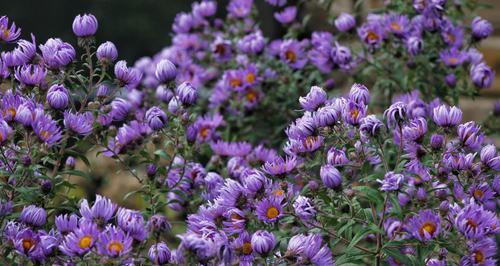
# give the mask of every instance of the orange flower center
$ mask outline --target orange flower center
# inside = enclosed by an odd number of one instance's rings
[[[236,221],[240,221],[245,219],[240,215],[236,213],[232,213],[231,215],[231,219]]]
[[[257,97],[257,92],[256,92],[252,90],[250,91],[246,94],[246,97],[249,102],[253,102],[256,101]]]
[[[249,83],[253,83],[255,80],[255,74],[253,73],[248,73],[246,76],[246,81]]]
[[[205,127],[204,127],[200,129],[200,136],[203,138],[209,137],[208,136],[210,133],[210,129]]]
[[[242,85],[242,83],[240,79],[235,79],[237,78],[233,79],[230,81],[230,85],[233,87],[238,87]]]
[[[250,242],[245,242],[244,244],[243,242],[242,250],[243,254],[247,255],[251,254],[253,250]]]
[[[449,63],[453,64],[457,64],[458,62],[458,58],[453,57],[449,59]]]
[[[12,107],[8,109],[7,111],[7,113],[8,111],[13,119],[16,115],[16,109],[15,109]]]
[[[478,226],[476,222],[475,221],[471,219],[467,219],[467,220],[466,224],[471,227],[476,228]]]
[[[46,140],[50,138],[49,137],[51,136],[51,133],[50,132],[46,130],[42,130],[40,134],[41,138],[42,136],[42,139]]]
[[[272,219],[276,218],[279,214],[279,210],[275,207],[271,207],[267,210],[266,214],[267,218]]]
[[[393,21],[390,25],[393,30],[400,31],[402,29],[401,25],[397,24],[399,23],[394,22]]]
[[[273,195],[276,196],[282,196],[284,195],[284,191],[281,189],[277,189],[273,191]]]
[[[367,41],[377,41],[379,39],[379,35],[374,32],[370,31],[367,35],[366,38]]]
[[[359,110],[357,109],[355,109],[351,111],[351,115],[354,120],[356,120],[359,114]]]
[[[8,29],[4,29],[3,34],[5,39],[7,39],[8,38],[10,33]]]
[[[23,248],[25,252],[30,250],[34,245],[34,241],[31,239],[23,239],[22,244]]]
[[[420,228],[419,233],[423,238],[425,236],[425,232],[429,234],[429,235],[433,235],[434,234],[436,230],[436,226],[432,223],[424,223],[422,227]]]
[[[483,191],[479,189],[476,189],[473,194],[475,198],[482,198],[484,195]]]
[[[310,136],[306,137],[306,138],[304,142],[304,146],[308,147],[306,148],[312,148],[314,144],[314,143],[317,139],[317,137],[315,136]]]
[[[82,237],[79,242],[79,247],[82,249],[86,249],[90,248],[90,247],[92,243],[92,237],[89,235],[85,235],[87,236]]]
[[[477,250],[479,251],[475,251],[474,254],[474,258],[476,263],[483,263],[485,258],[484,259],[484,255],[481,251]]]
[[[112,241],[108,246],[108,250],[111,252],[118,253],[122,251],[124,247],[122,243],[117,241]]]
[[[291,50],[289,50],[285,52],[285,58],[289,61],[293,63],[295,63],[297,59],[297,56],[295,52]]]

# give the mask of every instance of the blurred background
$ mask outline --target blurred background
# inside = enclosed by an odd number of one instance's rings
[[[170,43],[171,25],[177,13],[190,10],[192,0],[45,0],[41,1],[27,0],[18,0],[14,1],[0,0],[1,15],[7,15],[22,28],[22,37],[28,39],[31,32],[36,34],[37,43],[44,43],[48,38],[57,37],[76,45],[76,39],[72,32],[72,21],[77,14],[86,13],[93,13],[99,19],[99,29],[96,37],[99,43],[109,40],[115,43],[118,48],[120,58],[132,62],[143,56],[152,56]],[[491,21],[495,28],[495,35],[482,42],[481,49],[488,63],[498,74],[492,88],[481,91],[481,96],[474,101],[463,99],[462,104],[466,121],[474,119],[480,121],[484,119],[492,109],[494,102],[500,99],[500,28],[500,0],[481,0],[482,3],[490,4],[491,8],[479,11],[482,17]],[[93,195],[96,191],[108,196],[121,203],[125,194],[138,186],[135,179],[125,172],[119,172],[119,166],[109,159],[105,159],[101,156],[95,163],[91,174],[93,182],[81,182],[80,196]],[[333,30],[328,22],[329,12],[336,15],[342,11],[349,12],[353,10],[355,0],[336,0],[329,11],[321,10],[317,5],[320,0],[309,0],[304,13],[313,14],[307,26],[308,30]],[[274,20],[273,13],[277,9],[270,6],[262,0],[254,0],[259,10],[259,22],[267,38],[276,38],[286,30]],[[364,14],[384,4],[383,0],[364,0],[362,8]],[[225,16],[225,6],[229,0],[218,1],[219,6],[218,17]],[[131,207],[141,207],[141,202],[131,197],[125,204]],[[289,0],[290,4],[297,0]]]

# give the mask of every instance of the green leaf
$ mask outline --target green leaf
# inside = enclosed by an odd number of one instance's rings
[[[373,232],[370,228],[364,228],[362,229],[356,233],[356,234],[352,239],[347,248],[348,249],[349,249],[353,248],[356,244],[362,240],[369,234]]]

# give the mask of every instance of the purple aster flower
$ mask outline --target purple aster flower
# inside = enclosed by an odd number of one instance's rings
[[[211,45],[211,51],[214,58],[219,62],[226,62],[232,58],[232,51],[231,42],[228,40],[223,39],[221,36],[217,36],[214,41]],[[245,47],[248,48],[250,47]]]
[[[13,208],[13,204],[12,201],[8,201],[4,202],[5,201],[0,201],[0,217],[4,217],[11,213],[12,213]]]
[[[192,12],[196,17],[201,18],[209,17],[214,16],[217,10],[217,2],[215,1],[207,1],[205,0],[200,2],[196,2],[192,4]]]
[[[295,122],[291,123],[289,126],[285,131],[287,135],[290,139],[300,139],[313,135],[315,127],[314,126],[314,121],[310,114],[311,113],[306,113],[301,117],[295,120]]]
[[[232,249],[236,251],[240,257],[240,264],[246,263],[250,263],[253,259],[253,250],[251,242],[251,237],[248,232],[244,231],[239,234],[239,235],[231,244]]]
[[[296,165],[297,165],[297,161],[296,157],[286,157],[284,160],[282,156],[278,156],[271,161],[267,161],[262,168],[265,173],[275,176],[280,176],[290,172],[295,169]]]
[[[498,155],[496,149],[495,145],[491,144],[490,144],[483,147],[480,154],[481,162],[486,166],[499,172],[500,168],[500,155]]]
[[[385,37],[384,32],[380,24],[381,23],[373,22],[367,22],[362,25],[358,29],[358,35],[361,40],[366,44],[367,44],[370,50],[373,50],[379,48],[381,44]]]
[[[132,247],[132,243],[133,239],[129,235],[124,233],[121,229],[114,226],[108,226],[104,231],[100,233],[99,238],[97,245],[97,249],[99,254],[104,255],[111,257],[120,257],[130,252]]]
[[[283,216],[283,212],[282,208],[281,203],[280,204],[281,199],[273,197],[269,197],[271,198],[266,198],[256,204],[256,212],[258,219],[267,223],[272,222],[274,222],[278,220]]]
[[[25,85],[30,86],[39,86],[44,80],[47,73],[47,70],[43,67],[38,65],[34,65],[28,64],[29,65],[24,65],[16,68],[15,73],[15,78],[20,82]]]
[[[155,106],[153,106],[146,112],[145,117],[146,120],[151,129],[156,130],[161,129],[167,122],[167,116],[164,111],[162,111],[159,107]]]
[[[92,36],[96,33],[98,26],[98,22],[94,15],[90,14],[85,14],[81,15],[77,15],[74,20],[72,26],[73,31],[76,36],[79,37],[88,37]]]
[[[498,219],[495,213],[485,210],[482,205],[476,203],[472,201],[463,208],[458,212],[455,218],[454,225],[463,235],[469,239],[480,239],[484,237],[488,234],[492,232],[493,228],[497,227]]]
[[[457,125],[461,122],[462,118],[462,112],[459,108],[454,106],[450,107],[446,105],[441,105],[439,106],[434,108],[433,111],[432,115],[433,120],[438,126],[445,127],[452,127]]]
[[[168,111],[172,114],[177,114],[179,111],[182,104],[177,96],[175,96],[171,98],[168,104]]]
[[[45,259],[45,256],[41,239],[40,234],[34,231],[30,228],[24,228],[18,232],[13,240],[14,246],[19,253],[26,256],[31,259],[35,261],[41,261]]]
[[[473,150],[477,149],[482,145],[484,137],[484,133],[480,132],[480,127],[479,125],[478,127],[474,121],[470,121],[464,124],[460,124],[457,129],[457,133],[460,140],[461,140],[462,144]]]
[[[413,141],[420,143],[425,135],[427,131],[427,123],[426,119],[425,119],[421,117],[417,118],[411,119],[409,123],[404,126],[402,130],[403,134],[403,138],[406,140]]]
[[[227,10],[229,14],[230,15],[237,18],[245,18],[249,16],[252,9],[253,0],[231,0],[227,6]]]
[[[431,136],[430,143],[431,147],[434,149],[439,149],[443,146],[444,142],[444,136],[439,134],[434,134]]]
[[[492,199],[495,195],[495,193],[488,184],[489,183],[484,182],[484,183],[472,185],[469,189],[469,194],[476,200],[482,203],[485,203]]]
[[[348,100],[346,107],[343,111],[342,115],[345,121],[350,124],[355,126],[359,125],[360,121],[366,116],[367,109],[367,105],[363,104],[358,104],[352,100]]]
[[[144,218],[139,211],[122,208],[119,208],[116,214],[117,225],[134,239],[138,241],[143,241],[147,238],[148,234],[146,230]]]
[[[120,81],[123,86],[131,87],[132,88],[138,85],[141,79],[143,74],[138,69],[134,68],[128,67],[126,61],[122,60],[117,62],[115,66],[114,71],[116,78]]]
[[[251,144],[250,144],[246,142],[228,142],[221,140],[219,140],[211,143],[210,146],[215,154],[222,156],[239,157],[243,157],[247,155],[251,152],[252,148]]]
[[[294,69],[302,69],[307,62],[307,57],[305,57],[304,45],[300,41],[289,39],[291,40],[286,40],[281,43],[280,50],[280,58],[289,66]]]
[[[339,43],[335,41],[335,45],[332,48],[330,54],[333,63],[339,66],[344,69],[349,68],[349,66],[352,60],[352,56],[349,48],[344,46],[339,45]]]
[[[90,221],[92,221],[99,225],[103,225],[112,218],[114,214],[117,207],[111,200],[102,196],[97,193],[96,199],[92,207],[90,208],[87,200],[85,199],[81,202],[79,211],[82,216]]]
[[[81,219],[79,223],[78,227],[73,230],[65,236],[63,242],[59,245],[59,249],[68,256],[73,257],[82,256],[89,252],[96,244],[98,241],[99,235],[99,231],[97,225],[85,219]]]
[[[177,72],[175,65],[169,60],[167,59],[162,59],[156,66],[155,76],[161,83],[165,83],[167,82],[175,79]]]
[[[3,16],[1,17],[0,18],[0,40],[7,42],[11,42],[15,41],[19,37],[21,33],[21,29],[17,27],[16,26],[14,22],[13,21],[10,27],[9,26],[9,19],[7,16]]]
[[[110,114],[112,115],[113,120],[118,121],[123,121],[128,115],[132,108],[131,103],[126,100],[121,98],[117,98],[111,102],[111,110]]]
[[[37,227],[44,225],[46,223],[47,215],[46,211],[42,208],[37,207],[33,205],[29,205],[24,207],[19,217],[19,220],[24,223],[30,225]]]
[[[257,170],[253,170],[250,174],[244,175],[243,180],[242,179],[245,189],[246,189],[252,194],[256,194],[270,184],[270,180],[261,172]]]
[[[327,32],[313,32],[311,36],[311,42],[312,46],[308,53],[308,57],[313,65],[317,67],[320,71],[324,73],[328,73],[332,71],[333,67],[333,62],[330,54],[332,49],[333,41],[333,37],[331,33]],[[279,54],[279,48],[282,44],[280,43],[277,50],[276,54]]]
[[[2,144],[9,139],[13,132],[13,131],[6,121],[2,120],[0,120],[0,144]]]
[[[155,95],[158,99],[165,103],[167,103],[171,100],[174,95],[172,91],[172,90],[169,89],[162,85],[159,85],[156,90]]]
[[[57,125],[56,121],[54,121],[50,115],[44,113],[42,109],[36,109],[33,121],[31,125],[36,135],[43,141],[50,146],[58,142],[62,138],[60,129]]]
[[[447,86],[448,85],[450,88],[454,88],[455,87],[457,82],[455,74],[451,73],[452,74],[448,74],[445,78],[445,82]]]
[[[153,244],[150,248],[148,254],[150,261],[156,265],[164,265],[169,263],[171,257],[171,253],[170,250],[167,245],[163,242],[158,242],[160,243]]]
[[[30,62],[34,57],[36,53],[36,46],[35,41],[33,36],[31,37],[33,38],[32,42],[25,40],[21,40],[17,41],[17,47],[11,51],[7,52],[2,52],[1,55],[2,60],[6,67],[14,67],[24,65]]]
[[[198,97],[198,93],[197,89],[192,86],[189,82],[184,82],[176,88],[176,94],[179,98],[182,103],[188,105],[194,104],[196,101]]]
[[[320,171],[320,176],[323,183],[327,188],[334,189],[339,189],[342,184],[342,177],[340,173],[334,166],[330,165],[322,165]]]
[[[402,185],[405,180],[405,176],[401,174],[397,174],[391,171],[392,172],[387,172],[384,177],[384,180],[377,179],[377,180],[381,185],[381,190],[384,191],[395,191],[400,189]]]
[[[493,32],[493,26],[490,22],[485,19],[482,19],[482,18],[478,16],[473,19],[471,26],[472,28],[472,34],[474,38],[479,39],[484,39],[490,36]]]
[[[410,25],[410,21],[406,15],[396,14],[397,13],[393,13],[386,15],[385,20],[387,30],[392,33],[396,36],[400,38],[404,37],[409,30]]]
[[[323,245],[323,241],[320,234],[311,234],[307,235],[299,234],[294,236],[289,240],[287,249],[285,255],[285,259],[291,264],[302,264],[323,265],[335,265],[331,252],[327,244]]]
[[[118,52],[116,47],[113,42],[108,41],[103,43],[97,48],[96,55],[99,61],[103,64],[109,64],[113,62],[117,59],[118,55]]]
[[[296,6],[290,6],[279,12],[275,12],[274,15],[275,19],[279,22],[283,24],[288,24],[294,21],[296,17],[297,13],[297,9]]]
[[[270,232],[263,230],[258,230],[252,235],[251,242],[251,246],[253,250],[254,251],[259,254],[263,256],[264,256],[271,252],[274,248],[276,244],[276,240],[274,235]]]
[[[46,99],[48,103],[52,108],[57,109],[64,109],[68,106],[69,100],[69,95],[67,90],[63,85],[57,84],[53,84],[49,89],[47,93]]]
[[[80,135],[85,136],[89,135],[92,132],[93,128],[93,121],[94,121],[92,113],[89,112],[73,114],[72,112],[66,111],[65,110],[64,117],[64,124],[67,129],[72,131]]]
[[[469,255],[462,257],[460,261],[460,265],[466,266],[471,265],[492,266],[497,265],[497,260],[494,258],[497,254],[497,245],[494,238],[484,238],[477,241],[468,243],[468,247]]]
[[[431,210],[421,210],[418,214],[409,219],[407,225],[407,229],[414,237],[423,242],[424,242],[437,237],[440,233],[441,229],[441,220],[439,216]]]
[[[440,58],[441,60],[445,65],[453,68],[458,66],[465,62],[467,58],[467,54],[465,51],[459,50],[455,47],[454,47],[440,51]]]
[[[293,205],[295,213],[302,219],[304,220],[308,220],[313,219],[316,215],[316,211],[314,207],[314,206],[309,198],[299,195],[294,202]]]
[[[57,229],[59,233],[65,234],[69,233],[77,229],[79,220],[78,216],[74,214],[68,215],[69,214],[65,214],[63,215],[59,215],[55,217],[55,224]]]
[[[375,115],[369,115],[360,120],[360,131],[367,136],[376,137],[378,134],[385,126]]]
[[[351,14],[343,12],[335,19],[334,23],[337,29],[341,32],[347,32],[354,28],[356,26],[356,22],[355,18]]]
[[[287,1],[288,0],[264,0],[271,5],[280,7],[285,5]]]
[[[158,214],[154,214],[156,215],[151,216],[148,221],[147,223],[147,227],[150,232],[158,234],[167,233],[170,231],[171,227],[170,223],[169,223],[167,218],[165,216]]]
[[[399,101],[394,103],[384,112],[384,116],[387,120],[389,125],[394,126],[392,125],[398,124],[405,120],[407,116],[407,105],[403,102]]]
[[[199,18],[198,18],[192,15],[194,14],[181,12],[176,15],[172,28],[175,33],[181,34],[185,34],[189,33],[192,29],[197,27],[198,26],[200,22]]]
[[[266,42],[260,30],[258,30],[245,36],[238,41],[237,46],[240,51],[247,54],[257,54],[261,52],[262,52],[265,47]]]
[[[352,85],[352,86],[349,93],[349,99],[359,104],[363,104],[367,105],[369,102],[370,98],[369,91],[367,87],[361,84],[357,83],[356,83]]]
[[[346,155],[344,150],[342,149],[338,149],[334,147],[331,147],[328,152],[327,155],[327,163],[333,166],[341,166],[346,164],[349,163],[349,160]]]
[[[68,65],[70,63],[75,59],[76,53],[75,49],[68,43],[64,42],[58,38],[49,38],[45,44],[39,46],[42,53],[42,57],[44,62],[49,68],[54,69],[58,69]]]
[[[463,42],[464,36],[464,30],[461,26],[447,25],[446,26],[446,22],[444,28],[443,26],[441,32],[441,36],[443,40],[448,46],[457,48],[461,47]]]
[[[419,54],[423,49],[424,45],[423,40],[420,36],[409,36],[405,41],[406,48],[409,54],[413,56],[415,56]]]
[[[469,73],[474,84],[476,86],[480,88],[489,88],[492,84],[494,79],[495,73],[486,63],[483,62],[478,64],[472,65],[472,66]]]
[[[299,97],[299,101],[302,107],[307,111],[314,111],[319,107],[324,104],[327,99],[327,95],[325,91],[320,87],[316,86],[312,86],[308,94],[304,97]]]
[[[322,127],[331,126],[337,123],[339,120],[341,116],[341,109],[333,105],[326,105],[328,106],[321,107],[317,109],[318,110],[313,113],[313,126],[316,127]]]

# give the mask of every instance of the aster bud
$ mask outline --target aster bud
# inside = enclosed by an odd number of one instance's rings
[[[160,83],[165,83],[174,80],[176,76],[177,72],[176,67],[170,60],[166,59],[162,59],[156,66],[155,76]]]
[[[56,84],[52,86],[51,86],[47,93],[46,99],[48,103],[52,108],[57,109],[65,109],[68,105],[69,101],[69,97],[67,89],[62,85]]]
[[[96,55],[98,59],[101,64],[109,64],[115,61],[118,57],[118,52],[116,47],[113,42],[108,41],[104,43],[103,43],[97,48]]]
[[[342,183],[342,178],[340,173],[334,166],[328,165],[323,165],[320,170],[320,176],[323,183],[327,188],[334,189],[339,189]]]
[[[94,15],[90,14],[84,14],[82,15],[77,15],[74,20],[72,26],[74,34],[79,37],[89,37],[93,36],[96,32],[98,27],[98,22]]]

